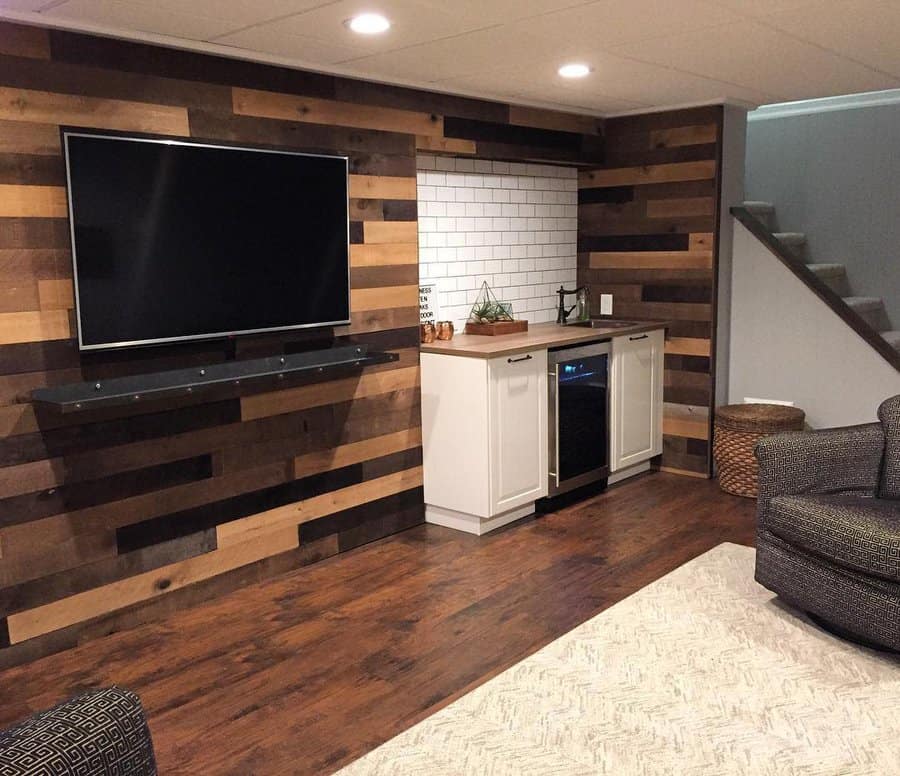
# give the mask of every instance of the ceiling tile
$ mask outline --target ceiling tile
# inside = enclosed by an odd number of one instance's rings
[[[803,7],[813,5],[821,0],[711,0],[718,5],[729,8],[743,15],[752,17],[763,18],[779,12],[796,10]],[[831,8],[835,10],[835,4],[831,1]]]
[[[69,0],[46,11],[41,14],[56,19],[70,19],[75,21],[198,40],[205,40],[232,30],[236,27],[235,22],[221,18],[216,18],[175,11],[157,6],[121,0]]]
[[[281,18],[327,4],[328,0],[193,0],[189,2],[182,0],[131,0],[146,5],[152,5],[178,13],[189,13],[206,17],[226,19],[236,23],[233,27],[254,25],[270,20]]]
[[[51,4],[51,0],[0,0],[0,9],[7,11],[25,12],[38,11],[47,5]]]
[[[895,76],[900,76],[900,4],[893,0],[850,0],[842,3],[838,14],[833,2],[821,2],[812,8],[775,14],[765,20],[768,24],[804,40],[826,48]]]
[[[349,48],[307,37],[288,34],[273,24],[249,28],[217,38],[215,43],[240,48],[248,52],[257,52],[284,57],[311,64],[335,64],[354,56],[358,53]]]
[[[736,84],[762,92],[780,95],[786,99],[799,99],[893,88],[900,84],[897,80],[815,46],[810,45],[756,22],[749,21],[739,24],[726,25],[700,32],[687,33],[653,41],[615,46],[612,51],[623,56],[667,66],[697,75]]]

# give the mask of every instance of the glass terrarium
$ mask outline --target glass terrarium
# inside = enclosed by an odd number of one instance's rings
[[[472,307],[466,325],[465,333],[472,334],[493,335],[519,332],[528,330],[528,322],[524,320],[514,320],[512,305],[498,300],[486,281],[484,281]]]

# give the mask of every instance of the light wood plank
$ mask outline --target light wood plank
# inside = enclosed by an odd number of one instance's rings
[[[674,355],[703,356],[707,357],[711,355],[711,343],[709,339],[695,338],[671,337],[666,340],[664,353]]]
[[[20,312],[0,314],[0,345],[61,339],[68,339],[71,335],[68,312],[64,310],[48,310],[39,312]]]
[[[665,435],[702,440],[709,440],[709,434],[708,419],[704,417],[700,418],[691,418],[684,416],[678,416],[664,415],[663,420],[663,432]]]
[[[714,247],[714,237],[713,233],[691,233],[689,236],[689,251],[696,251],[705,250],[712,251]]]
[[[418,225],[416,221],[404,221],[382,222],[373,221],[364,223],[364,243],[369,244],[400,243],[417,244],[418,238]]]
[[[367,175],[351,175],[349,187],[350,197],[356,199],[378,199],[417,200],[417,178],[411,177],[373,176]]]
[[[11,643],[18,643],[116,610],[170,593],[186,586],[295,548],[299,545],[298,532],[294,527],[279,531],[262,532],[246,541],[112,583],[105,585],[23,612],[10,615],[7,619]]]
[[[39,27],[27,26],[4,22],[0,22],[0,54],[19,57],[42,59],[50,59],[49,33],[47,29]]]
[[[224,523],[217,527],[217,543],[219,548],[238,546],[274,532],[278,535],[287,529],[297,535],[297,526],[315,519],[340,512],[390,495],[421,486],[423,481],[422,466],[409,469],[280,507],[245,518]]]
[[[715,124],[695,125],[650,131],[649,140],[650,149],[680,147],[694,145],[716,143],[718,134],[718,130]]]
[[[36,432],[39,428],[32,404],[14,404],[8,406],[0,407],[0,439],[18,435]]]
[[[711,269],[713,264],[713,256],[711,251],[655,251],[633,252],[590,252],[589,257],[589,267],[595,269]]]
[[[298,479],[322,472],[331,470],[417,447],[421,444],[422,439],[420,426],[397,432],[302,455],[294,458],[294,478]]]
[[[74,308],[74,292],[73,281],[68,279],[61,279],[57,280],[38,280],[38,296],[41,310],[66,310]]]
[[[0,87],[0,119],[16,121],[35,122],[39,124],[71,125],[96,128],[125,130],[183,136],[190,135],[187,109],[182,107],[164,106],[147,103],[62,94],[5,87]]]
[[[378,372],[365,373],[360,376],[284,390],[241,397],[241,418],[245,421],[289,413],[308,408],[333,404],[419,386],[419,370],[418,365]],[[0,478],[3,472],[0,468]]]
[[[67,204],[65,188],[54,186],[0,184],[0,217],[33,217],[62,218],[67,216]]]
[[[457,154],[474,155],[477,151],[477,147],[474,141],[469,140],[418,135],[416,139],[416,150],[437,153]]]
[[[509,111],[509,124],[552,130],[593,135],[598,134],[601,120],[593,116],[523,106],[511,105]]]
[[[414,243],[376,243],[374,244],[355,244],[350,246],[350,259],[351,267],[367,267],[418,264],[418,246]]]
[[[711,215],[715,214],[715,200],[711,197],[698,197],[694,198],[687,198],[652,200],[647,201],[646,213],[649,218],[660,218],[683,217]]]
[[[57,155],[61,154],[59,127],[52,124],[42,124],[14,121],[0,121],[0,153],[7,153],[41,155]]]
[[[659,469],[662,472],[668,473],[700,479],[709,479],[708,474],[672,467],[664,466],[660,466]]]
[[[352,311],[356,312],[360,311],[407,307],[418,303],[418,285],[405,285],[403,286],[391,286],[371,288],[351,289],[350,298],[350,306]]]
[[[443,137],[443,118],[429,113],[382,107],[363,104],[322,99],[235,87],[232,91],[233,110],[236,114],[320,124],[389,131],[415,135]]]
[[[716,163],[714,160],[677,163],[585,171],[579,172],[579,188],[601,188],[617,186],[640,185],[710,179],[714,178],[716,173]]]

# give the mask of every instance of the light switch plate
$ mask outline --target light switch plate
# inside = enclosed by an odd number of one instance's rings
[[[613,315],[613,294],[600,294],[600,315]]]

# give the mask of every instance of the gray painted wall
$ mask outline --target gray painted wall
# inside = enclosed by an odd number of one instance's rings
[[[742,403],[745,398],[792,401],[807,413],[807,423],[815,429],[874,421],[878,404],[887,397],[900,393],[900,374],[861,338],[740,223],[735,223],[733,247],[730,371],[729,402]]]
[[[770,201],[776,205],[778,227],[783,231],[800,231],[808,233],[808,261],[844,263],[847,267],[851,289],[855,295],[883,297],[894,329],[900,328],[900,104],[834,110],[803,115],[759,119],[751,113],[748,125],[746,183],[746,198]]]

